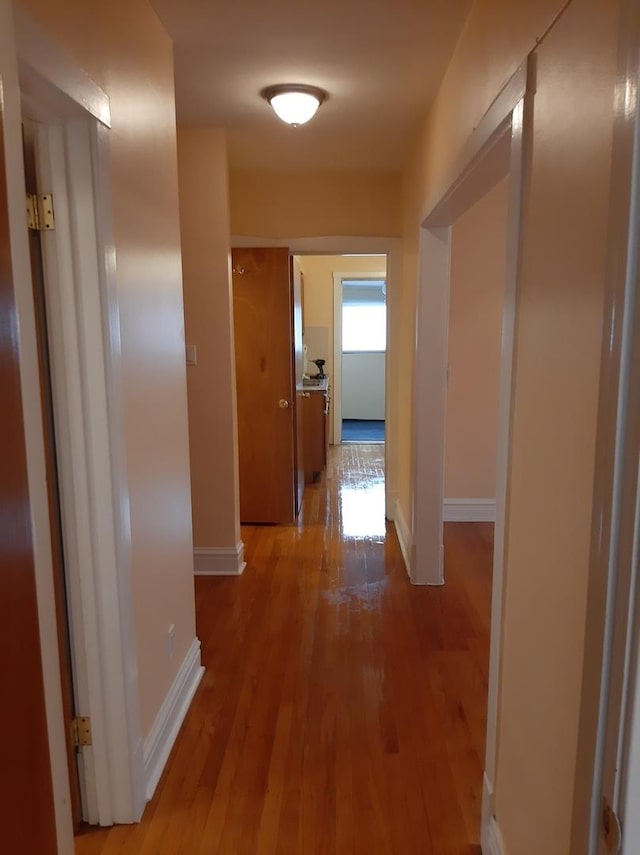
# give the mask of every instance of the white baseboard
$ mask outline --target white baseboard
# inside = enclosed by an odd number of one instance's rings
[[[199,575],[232,575],[237,576],[241,575],[246,565],[244,558],[244,543],[240,540],[235,547],[194,547],[194,574]]]
[[[469,522],[495,522],[495,499],[444,499],[443,508],[443,518],[444,522],[464,521]]]
[[[496,821],[495,817],[491,817],[487,826],[483,831],[481,849],[483,855],[507,855],[499,828]]]
[[[406,570],[410,579],[412,576],[412,565],[413,545],[411,532],[407,524],[398,501],[396,501],[394,510],[393,519]]]
[[[482,814],[481,841],[481,847],[482,855],[507,855],[500,830],[493,812],[493,788],[485,773],[483,781]]]
[[[201,662],[200,651],[200,641],[195,637],[160,708],[150,732],[145,740],[143,749],[146,793],[148,801],[152,798],[174,743],[204,672]]]

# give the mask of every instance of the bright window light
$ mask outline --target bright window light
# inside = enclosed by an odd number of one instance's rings
[[[386,348],[386,305],[382,303],[366,304],[343,304],[342,321],[342,352],[384,352]]]

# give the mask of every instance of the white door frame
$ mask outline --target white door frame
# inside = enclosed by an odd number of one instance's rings
[[[640,43],[636,23],[640,9],[639,0],[622,0],[620,11],[618,70],[616,82],[606,285],[596,459],[582,696],[572,834],[572,854],[602,855],[609,851],[602,832],[603,803],[605,799],[623,823],[634,696],[640,676],[638,650],[640,642],[640,590],[638,572],[640,541],[640,269],[639,257],[640,195]],[[623,838],[622,852],[635,853],[637,840]]]
[[[364,272],[349,273],[345,272],[333,272],[333,372],[332,385],[333,393],[332,397],[333,415],[333,438],[334,444],[340,444],[342,432],[342,314],[343,280],[366,280],[386,282],[387,274],[383,272],[368,273]],[[389,320],[387,314],[387,333],[389,329]],[[385,403],[386,401],[386,387],[385,389]],[[387,334],[387,342],[390,335]]]
[[[123,443],[119,318],[115,277],[115,252],[110,230],[109,153],[110,104],[108,96],[65,56],[22,6],[14,4],[14,23],[3,36],[4,59],[0,68],[6,112],[5,144],[8,172],[13,178],[9,191],[11,241],[20,321],[22,382],[30,492],[32,507],[38,602],[59,851],[69,851],[70,814],[54,601],[48,509],[45,490],[44,458],[35,321],[24,210],[24,179],[21,136],[22,110],[42,125],[35,136],[40,191],[53,192],[57,232],[43,235],[45,283],[52,354],[52,379],[60,473],[66,568],[70,586],[69,613],[77,713],[91,717],[93,745],[82,750],[80,770],[84,820],[102,825],[139,820],[146,802],[131,589],[129,503]]]
[[[444,455],[448,350],[451,233],[452,223],[489,191],[502,178],[509,174],[509,191],[506,268],[502,328],[502,346],[496,472],[496,513],[494,548],[486,753],[483,792],[482,823],[483,851],[488,851],[495,831],[493,796],[495,779],[505,557],[514,372],[513,368],[522,203],[531,128],[532,87],[527,62],[522,65],[497,97],[466,144],[444,192],[438,193],[423,220],[420,238],[420,261],[415,362],[413,548],[409,573],[414,584],[440,585],[444,583],[443,548]]]
[[[387,254],[387,329],[392,328],[395,315],[399,310],[397,299],[401,274],[401,239],[390,237],[338,236],[320,237],[299,237],[276,239],[255,236],[231,235],[231,247],[288,247],[293,255],[334,255],[353,254],[372,255]],[[396,385],[394,381],[397,370],[397,343],[388,337],[385,370],[385,499],[387,519],[394,520],[397,511],[398,487],[398,446],[393,391]]]

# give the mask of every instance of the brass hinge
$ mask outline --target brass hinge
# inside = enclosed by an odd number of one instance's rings
[[[91,721],[89,717],[84,717],[80,716],[74,718],[71,723],[72,743],[75,748],[79,748],[92,745]]]
[[[53,207],[53,198],[51,194],[37,195],[39,194],[26,194],[26,204],[27,222],[29,230],[42,231],[51,231],[55,229],[55,221]]]
[[[603,801],[602,824],[602,829],[607,851],[614,854],[619,853],[622,841],[622,831],[619,818],[616,813],[606,799]]]

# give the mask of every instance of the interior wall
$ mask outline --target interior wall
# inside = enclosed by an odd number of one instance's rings
[[[186,335],[187,343],[196,346],[197,363],[187,367],[194,546],[203,548],[235,547],[240,540],[236,395],[233,332],[226,138],[224,130],[178,127],[178,158]]]
[[[452,235],[448,349],[449,370],[445,435],[445,494],[445,499],[486,498],[495,499],[498,397],[500,378],[501,341],[506,259],[508,180],[504,179],[452,225]]]
[[[371,420],[385,420],[385,352],[380,352],[343,353],[342,362],[342,419]]]
[[[418,278],[420,225],[429,210],[454,177],[450,171],[464,144],[496,96],[525,59],[565,4],[565,0],[541,0],[535,3],[513,3],[508,0],[486,0],[474,3],[434,102],[428,111],[403,173],[402,214],[402,283],[394,316],[392,335],[398,346],[395,394],[397,423],[395,429],[398,440],[397,478],[399,511],[407,522],[412,520],[413,403],[416,295]]]
[[[231,234],[272,238],[318,237],[338,235],[377,237],[398,237],[401,229],[401,177],[399,173],[374,172],[334,172],[312,173],[270,172],[242,172],[232,171],[230,175]]]
[[[496,815],[507,852],[565,855],[569,848],[582,668],[600,348],[616,40],[617,5],[588,0],[518,4],[493,0],[475,4],[405,175],[401,305],[395,334],[399,344],[398,437],[411,437],[414,342],[407,332],[414,328],[421,220],[455,176],[451,170],[461,147],[504,84],[564,9],[539,49],[535,97],[533,169],[525,210],[522,287],[518,307],[512,467],[507,515],[501,685],[497,742]],[[412,448],[407,442],[398,461],[400,511],[411,520]]]
[[[110,175],[121,330],[126,460],[129,492],[133,598],[142,731],[146,737],[195,634],[192,535],[178,195],[173,58],[172,44],[148,2],[88,4],[80,0],[25,0],[24,5],[57,43],[110,97],[112,120],[110,135]],[[174,655],[168,658],[167,631],[172,623],[175,628]]]
[[[508,852],[561,854],[569,853],[581,698],[603,313],[617,45],[618,5],[584,0],[572,3],[537,51],[533,152],[523,240],[516,335],[516,369],[508,524],[501,691],[499,714],[496,814]]]
[[[303,255],[299,257],[304,279],[304,306],[303,327],[321,327],[329,330],[326,372],[331,377],[334,373],[334,285],[333,276],[334,272],[359,273],[386,273],[386,256]],[[309,358],[314,358],[313,354],[309,350]]]

